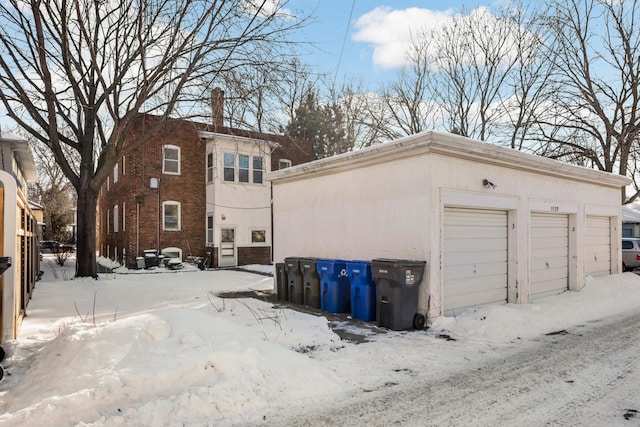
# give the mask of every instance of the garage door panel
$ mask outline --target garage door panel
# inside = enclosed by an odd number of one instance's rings
[[[502,274],[498,274],[493,276],[488,276],[476,279],[471,282],[467,279],[452,279],[448,281],[448,285],[444,292],[445,297],[460,295],[467,293],[480,294],[486,291],[490,291],[501,290],[503,299],[504,299],[504,288],[502,284],[506,279],[506,275]]]
[[[499,239],[494,238],[488,239],[470,239],[468,238],[456,240],[450,240],[445,243],[444,247],[444,251],[453,253],[462,252],[470,253],[484,251],[503,251],[507,250],[506,237]]]
[[[471,306],[497,302],[506,302],[507,290],[507,254],[508,250],[507,239],[507,212],[476,209],[452,208],[445,208],[443,237],[443,296],[445,313]]]
[[[450,254],[446,259],[445,271],[448,267],[459,266],[463,266],[480,263],[481,264],[487,263],[504,262],[504,251],[473,251],[471,252],[462,252]]]
[[[587,216],[586,221],[586,227],[587,233],[586,237],[585,260],[585,274],[596,277],[611,274],[611,230],[609,217],[593,216]]]
[[[448,309],[445,305],[445,314],[450,315],[463,308],[479,305],[480,295],[482,296],[483,304],[493,304],[506,303],[504,295],[504,289],[500,288],[492,291],[483,291],[482,294],[476,293],[464,293],[466,294],[448,296],[447,301],[449,302]]]
[[[531,220],[529,272],[530,294],[532,299],[560,293],[568,288],[569,256],[569,248],[568,215],[563,215],[532,213]]]

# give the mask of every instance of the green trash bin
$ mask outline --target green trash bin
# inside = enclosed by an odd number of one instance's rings
[[[303,277],[300,268],[299,258],[295,257],[285,258],[285,267],[287,278],[287,293],[289,302],[302,305],[304,302]]]
[[[314,308],[321,308],[320,278],[317,271],[317,258],[300,258],[299,260],[300,268],[303,278],[304,305]]]
[[[285,263],[276,263],[276,281],[277,301],[288,301],[288,283],[286,271],[285,267]]]
[[[423,329],[425,322],[425,317],[417,312],[420,283],[422,282],[427,261],[420,261],[389,259],[374,259],[371,263],[371,273],[376,286],[376,321],[378,326],[384,327],[394,330]]]

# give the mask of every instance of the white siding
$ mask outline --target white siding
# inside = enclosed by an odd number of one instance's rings
[[[499,211],[475,209],[445,208],[444,217],[444,254],[443,301],[445,313],[451,313],[466,307],[490,303],[507,302],[507,264],[508,258],[507,211]]]

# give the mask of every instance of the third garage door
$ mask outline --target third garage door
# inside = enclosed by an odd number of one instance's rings
[[[530,274],[531,298],[535,299],[564,292],[568,287],[569,258],[568,231],[568,215],[533,213],[531,217],[531,245]]]
[[[444,221],[443,301],[445,314],[451,314],[465,307],[507,301],[507,241],[507,211],[455,208],[445,208]]]

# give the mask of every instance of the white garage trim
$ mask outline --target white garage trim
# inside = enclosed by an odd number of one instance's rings
[[[530,264],[530,294],[532,300],[543,297],[560,293],[568,289],[569,279],[569,217],[565,215],[542,213],[531,213],[530,244],[531,249]]]
[[[585,274],[595,277],[611,274],[611,229],[610,218],[606,216],[586,216],[586,238],[585,267]]]
[[[466,307],[507,301],[508,261],[508,252],[507,211],[444,207],[443,288],[443,304],[445,313],[449,314]]]

